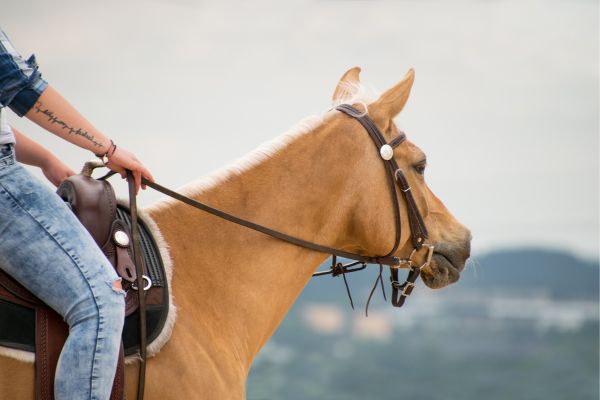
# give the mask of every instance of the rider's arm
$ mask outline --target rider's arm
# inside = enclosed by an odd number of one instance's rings
[[[72,170],[47,149],[23,134],[13,127],[11,127],[16,139],[15,150],[15,154],[17,161],[29,165],[39,167],[50,182],[57,186],[65,179],[74,174]]]
[[[111,141],[82,116],[77,110],[52,87],[48,86],[41,94],[31,108],[25,115],[29,119],[43,128],[72,143],[78,146],[91,151],[95,154],[105,154],[112,149]]]
[[[43,128],[78,146],[89,150],[98,155],[107,155],[109,160],[108,167],[124,175],[125,168],[133,171],[136,181],[136,187],[140,187],[141,175],[153,180],[150,173],[133,154],[121,147],[116,145],[90,123],[65,99],[52,87],[48,86],[39,97],[33,106],[25,115],[28,118]]]
[[[110,139],[99,131],[80,114],[72,105],[42,79],[40,72],[33,56],[25,60],[17,53],[4,33],[0,29],[0,107],[7,106],[20,116],[24,115],[42,127],[68,141],[83,148],[90,150],[95,154],[108,156],[110,168],[124,175],[125,168],[133,171],[138,188],[143,175],[153,181],[152,175],[137,159],[134,155],[123,148],[112,143]]]

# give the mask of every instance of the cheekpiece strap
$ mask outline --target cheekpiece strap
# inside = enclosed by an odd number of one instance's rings
[[[406,178],[401,169],[397,169],[395,173],[397,181],[401,190],[403,193],[406,201],[410,227],[411,227],[411,238],[414,249],[420,249],[428,237],[428,232],[426,228],[413,196],[411,188]]]

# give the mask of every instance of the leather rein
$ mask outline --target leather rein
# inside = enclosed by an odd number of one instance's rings
[[[333,259],[329,270],[317,272],[312,276],[330,275],[334,276],[343,275],[352,306],[352,301],[345,277],[345,273],[353,272],[364,269],[369,264],[380,264],[380,274],[378,278],[383,286],[381,271],[383,265],[389,266],[391,274],[390,278],[392,289],[392,306],[401,307],[404,303],[406,297],[410,295],[421,270],[429,264],[433,253],[433,246],[425,243],[428,233],[411,191],[411,188],[403,172],[399,167],[393,156],[393,150],[406,140],[406,135],[402,133],[388,143],[375,124],[368,115],[347,104],[341,104],[336,109],[357,120],[366,130],[379,152],[384,163],[392,200],[396,229],[394,245],[386,255],[380,256],[367,256],[326,246],[295,237],[259,224],[241,218],[180,194],[161,185],[142,178],[144,184],[168,196],[213,215],[272,237],[301,247],[332,255]],[[400,206],[396,184],[404,197],[407,207],[411,238],[413,249],[408,258],[401,259],[393,255],[399,247],[401,238],[401,221]],[[422,265],[416,265],[412,260],[416,252],[425,246],[428,252]],[[403,267],[410,269],[406,279],[402,284],[398,278],[398,270]],[[337,262],[337,256],[356,261],[345,265]],[[358,268],[350,268],[360,264]]]

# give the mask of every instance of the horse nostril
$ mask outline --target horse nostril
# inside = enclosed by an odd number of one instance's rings
[[[464,247],[465,260],[469,258],[471,255],[471,243],[472,237],[470,233],[469,231],[469,233],[468,240],[465,242]]]
[[[464,229],[466,230],[465,237],[465,242],[471,243],[470,242],[472,241],[473,237],[471,231],[468,229]]]

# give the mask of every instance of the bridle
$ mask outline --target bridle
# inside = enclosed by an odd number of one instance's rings
[[[357,120],[366,130],[379,152],[384,164],[393,204],[395,224],[395,239],[393,247],[385,256],[367,256],[322,245],[305,240],[238,217],[182,195],[163,186],[143,178],[144,184],[166,195],[206,212],[226,220],[246,227],[286,242],[305,248],[332,255],[332,263],[329,270],[317,272],[312,276],[330,275],[334,276],[343,275],[352,307],[353,305],[345,276],[346,273],[355,272],[363,269],[369,264],[379,264],[380,268],[379,279],[383,291],[383,282],[381,275],[383,265],[389,266],[392,291],[392,297],[391,302],[393,306],[400,307],[404,304],[406,297],[412,293],[415,283],[421,272],[430,263],[433,252],[433,246],[424,242],[428,237],[428,233],[411,191],[411,188],[403,172],[399,167],[393,156],[393,150],[406,140],[406,135],[402,133],[388,143],[370,117],[364,113],[347,104],[341,104],[336,109]],[[396,184],[406,203],[413,249],[408,257],[402,259],[393,255],[399,248],[401,237],[401,221],[400,206]],[[424,264],[416,265],[413,259],[417,252],[423,248],[427,248]],[[405,281],[400,283],[398,269],[407,267],[409,271]],[[337,256],[355,261],[344,265],[337,262]]]
[[[403,172],[399,167],[393,156],[393,150],[406,140],[406,135],[402,132],[388,143],[375,124],[366,112],[361,112],[346,103],[335,108],[360,122],[370,136],[384,163],[388,183],[392,199],[395,223],[395,241],[392,248],[384,258],[392,258],[396,263],[392,264],[380,263],[380,273],[378,277],[383,289],[383,282],[381,278],[382,265],[389,265],[391,277],[392,296],[391,301],[393,306],[400,307],[404,304],[406,297],[412,293],[416,280],[420,275],[422,269],[429,265],[433,254],[434,247],[424,241],[428,238],[428,232],[413,196],[411,188]],[[407,207],[407,212],[410,228],[410,232],[413,249],[407,258],[401,259],[392,256],[399,248],[401,237],[401,223],[400,206],[396,184],[404,197]],[[428,250],[422,265],[416,265],[413,260],[416,253],[424,247]],[[398,270],[402,267],[407,267],[409,271],[405,281],[400,283]],[[377,280],[371,291],[369,301],[377,284]]]

